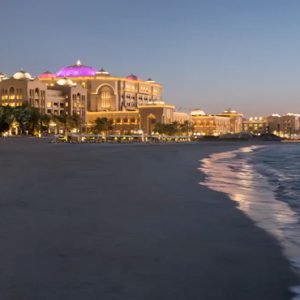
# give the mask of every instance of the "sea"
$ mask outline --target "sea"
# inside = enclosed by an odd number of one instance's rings
[[[257,225],[265,230],[275,237],[281,245],[285,254],[289,260],[293,269],[300,275],[300,143],[273,143],[275,144],[257,145],[243,147],[237,150],[219,153],[215,153],[202,160],[200,169],[206,175],[204,181],[200,183],[211,189],[225,193],[234,201],[238,202],[238,208],[251,218]],[[300,286],[290,287],[295,296],[293,300],[300,300]]]

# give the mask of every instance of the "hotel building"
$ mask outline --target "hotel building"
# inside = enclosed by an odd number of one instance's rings
[[[261,135],[267,133],[268,133],[269,128],[268,127],[268,123],[267,118],[263,117],[251,117],[248,119],[244,119],[243,122],[243,132],[249,133],[253,135]]]
[[[60,114],[65,113],[70,115],[77,114],[82,118],[83,122],[86,122],[86,108],[87,90],[78,85],[76,86],[72,81],[65,79],[61,79],[57,81],[52,85],[48,86],[43,82],[41,80],[32,78],[30,74],[24,71],[19,71],[10,78],[0,81],[0,101],[3,106],[8,105],[13,107],[20,106],[27,102],[30,105],[39,109],[41,113],[46,114],[60,115]]]
[[[268,117],[267,116],[267,120],[269,131],[269,132],[279,136],[281,137],[285,137],[289,138],[293,136],[293,135],[297,135],[300,134],[300,114],[298,114],[288,113],[288,114],[281,116],[277,114],[274,114]]]
[[[60,77],[66,80],[72,80],[76,85],[86,89],[87,93],[86,123],[88,127],[92,126],[96,118],[108,118],[114,124],[114,128],[117,133],[131,133],[136,131],[142,129],[144,133],[151,134],[156,123],[169,123],[175,121],[175,117],[174,113],[175,107],[164,103],[162,97],[162,93],[163,89],[162,85],[149,78],[146,82],[133,74],[126,77],[119,77],[113,76],[108,72],[103,69],[98,70],[95,68],[84,65],[79,61],[75,64],[61,69],[55,74],[48,71],[39,75],[39,79],[50,89],[55,86],[55,84]],[[177,115],[181,121],[183,116]]]
[[[252,117],[248,119],[243,119],[243,131],[255,135],[259,135],[269,133],[276,135],[281,137],[290,138],[300,135],[300,114],[287,113],[289,114],[281,116],[277,114],[272,115],[267,117]]]
[[[242,128],[242,114],[235,112],[237,111],[227,110],[220,114],[216,115],[208,115],[202,110],[197,109],[191,112],[191,120],[194,126],[194,135],[199,136],[219,136],[225,134],[231,133],[233,134],[241,132]]]
[[[242,115],[230,109],[217,115],[207,115],[201,111],[194,111],[190,114],[175,111],[175,106],[163,102],[163,86],[151,79],[142,80],[137,76],[132,74],[126,77],[117,77],[102,69],[98,70],[92,67],[87,66],[78,61],[75,65],[64,67],[55,73],[48,71],[42,73],[36,78],[32,78],[30,74],[21,70],[9,78],[0,72],[0,97],[1,105],[19,106],[24,103],[28,103],[46,114],[59,115],[63,113],[71,115],[78,114],[82,118],[84,127],[92,127],[96,118],[107,118],[112,122],[115,133],[126,134],[141,132],[151,136],[157,123],[165,124],[175,122],[182,123],[191,121],[194,125],[194,133],[198,135],[209,135],[216,136],[228,133],[236,133],[242,131]]]

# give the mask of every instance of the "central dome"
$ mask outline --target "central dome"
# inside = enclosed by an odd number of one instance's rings
[[[81,64],[82,63],[78,60],[76,64],[71,66],[65,67],[59,70],[56,74],[57,77],[78,77],[91,76],[95,76],[97,72],[97,69]]]

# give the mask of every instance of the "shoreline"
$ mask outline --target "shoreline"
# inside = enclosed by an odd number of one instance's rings
[[[13,297],[28,299],[64,299],[68,300],[117,299],[133,300],[142,299],[159,299],[251,300],[255,299],[274,300],[291,299],[288,287],[294,284],[296,280],[278,242],[242,213],[225,194],[213,191],[198,184],[206,176],[198,170],[200,160],[212,153],[236,149],[248,142],[204,142],[193,144],[125,145],[86,145],[82,147],[66,144],[50,144],[46,142],[7,140],[0,143],[0,168],[5,171],[0,176],[0,188],[2,192],[2,200],[0,236],[3,246],[0,250],[0,289],[3,300],[9,300]]]
[[[267,175],[262,175],[257,168],[254,161],[254,153],[267,152],[270,146],[266,145],[250,145],[252,146],[242,147],[236,150],[212,154],[207,158],[202,159],[200,170],[206,174],[205,179],[201,184],[213,190],[225,193],[230,199],[236,203],[239,210],[252,219],[256,225],[275,237],[282,247],[284,255],[290,262],[291,269],[296,273],[299,278],[297,286],[292,286],[291,289],[300,296],[300,271],[299,256],[300,250],[297,239],[297,234],[300,230],[297,226],[298,222],[297,214],[284,199],[278,199],[275,192],[276,188],[269,183]],[[224,173],[224,178],[219,176],[220,172]]]

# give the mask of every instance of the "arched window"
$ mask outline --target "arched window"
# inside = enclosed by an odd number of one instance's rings
[[[35,90],[35,99],[39,99],[39,90],[37,87]]]
[[[10,87],[9,90],[9,99],[13,100],[14,98],[15,100],[15,88],[14,87]]]
[[[97,110],[109,110],[113,108],[114,97],[114,93],[112,88],[109,86],[106,85],[104,86],[98,90],[97,105]]]

